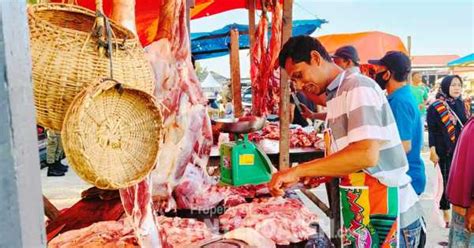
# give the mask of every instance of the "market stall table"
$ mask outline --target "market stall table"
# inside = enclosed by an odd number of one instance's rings
[[[302,193],[307,197],[330,218],[331,230],[330,237],[333,244],[338,248],[340,244],[340,240],[337,237],[338,230],[340,229],[339,190],[339,184],[338,179],[333,179],[333,180],[325,184],[329,203],[329,207],[309,190],[302,189]],[[324,150],[315,148],[307,147],[303,148],[299,147],[289,148],[290,164],[297,163],[301,163],[324,157]],[[209,165],[215,172],[219,172],[219,164],[220,160],[219,147],[215,144],[211,149]],[[275,166],[279,169],[279,149],[271,149],[263,147],[262,148]]]
[[[324,155],[324,151],[320,149],[307,147],[304,148],[298,147],[294,148],[290,148],[289,152],[290,156],[290,164],[295,163],[300,163],[323,157]],[[215,145],[211,147],[210,160],[209,165],[212,167],[219,166],[219,158],[220,160],[219,147]],[[274,150],[270,150],[263,148],[265,152],[277,169],[279,169],[279,152]]]

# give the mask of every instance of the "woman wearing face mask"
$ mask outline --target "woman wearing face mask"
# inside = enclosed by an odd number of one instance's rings
[[[429,107],[427,111],[427,120],[429,136],[430,155],[430,159],[435,165],[439,164],[443,178],[444,189],[448,181],[452,158],[459,135],[463,126],[467,120],[465,107],[461,98],[462,86],[462,79],[456,75],[451,75],[443,78],[437,98]],[[450,214],[450,205],[444,192],[440,202],[440,209],[443,210],[443,216],[447,227],[449,226]]]

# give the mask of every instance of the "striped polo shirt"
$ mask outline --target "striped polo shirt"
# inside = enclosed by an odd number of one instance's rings
[[[351,143],[368,139],[382,140],[378,162],[376,166],[368,168],[365,172],[376,178],[383,184],[390,187],[399,187],[399,200],[399,209],[401,214],[400,227],[405,227],[417,220],[420,216],[420,209],[418,205],[418,197],[410,184],[411,178],[407,175],[408,163],[398,132],[397,126],[391,109],[384,93],[375,81],[359,73],[340,73],[327,89],[327,122],[332,131],[334,138],[332,150],[337,151],[343,149]]]

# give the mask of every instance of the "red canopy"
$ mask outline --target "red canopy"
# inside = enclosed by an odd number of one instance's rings
[[[147,45],[155,40],[157,32],[161,2],[160,0],[136,0],[135,12],[136,16],[136,23],[138,35],[143,46]],[[190,11],[191,19],[195,19],[216,14],[219,13],[234,9],[243,8],[247,8],[247,0],[195,0],[195,6]],[[95,0],[76,0],[77,4],[79,5],[95,11]],[[103,1],[104,7],[103,5],[104,13],[108,16],[110,16],[112,7],[112,1]],[[260,0],[255,0],[257,3],[257,8],[261,7]],[[62,2],[62,0],[51,0],[54,2]]]
[[[216,14],[235,9],[243,8],[247,8],[247,0],[195,0],[195,7],[191,9],[191,19],[195,19],[212,15]],[[261,0],[254,0],[256,3],[256,8],[261,9]],[[283,2],[282,0],[279,2]]]
[[[323,44],[330,54],[333,54],[339,47],[347,45],[353,45],[357,49],[361,64],[366,64],[369,59],[377,59],[383,57],[387,51],[396,50],[408,54],[407,50],[399,37],[381,32],[375,31],[373,32],[368,32],[354,33],[342,34],[326,35],[318,37],[319,41]]]

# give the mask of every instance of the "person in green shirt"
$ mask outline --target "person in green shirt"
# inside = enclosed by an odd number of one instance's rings
[[[411,91],[414,96],[416,101],[418,104],[420,112],[424,122],[426,114],[426,104],[428,97],[428,89],[424,84],[423,85],[421,72],[413,72],[412,77]]]

